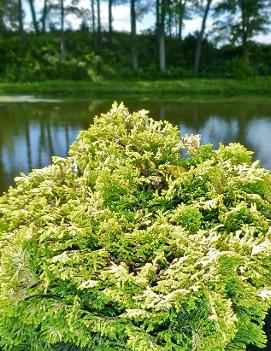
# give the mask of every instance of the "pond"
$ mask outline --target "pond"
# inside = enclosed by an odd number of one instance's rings
[[[92,121],[94,116],[108,111],[113,101],[107,98],[75,97],[53,97],[39,98],[28,96],[0,96],[0,194],[7,190],[8,186],[13,184],[13,178],[22,172],[26,173],[33,168],[40,168],[50,164],[51,155],[66,156],[70,145],[75,139],[80,130],[88,128]],[[255,152],[255,159],[259,159],[264,167],[271,169],[271,100],[267,97],[244,97],[228,98],[216,97],[192,98],[188,97],[165,99],[151,99],[135,97],[122,97],[115,100],[124,102],[131,112],[143,108],[150,111],[150,116],[161,120],[166,119],[179,127],[181,135],[193,133],[202,134],[202,143],[212,143],[216,149],[220,143],[240,142]],[[266,328],[270,330],[271,319],[269,317]],[[271,349],[270,344],[266,350]]]
[[[52,155],[58,155],[62,157],[66,155],[70,145],[76,138],[79,131],[87,128],[93,120],[93,116],[108,111],[113,101],[111,99],[79,97],[59,98],[37,98],[29,96],[0,96],[0,193],[6,190],[13,182],[13,178],[21,172],[27,173],[31,168],[40,168],[49,164]],[[136,97],[121,97],[116,100],[124,102],[132,112],[143,108],[149,110],[151,116],[157,119],[166,119],[180,127],[180,134],[201,133],[203,143],[212,143],[216,149],[220,143],[240,142],[255,152],[255,158],[260,160],[264,167],[271,169],[271,99],[263,97],[217,98],[191,98],[187,97],[167,99],[167,100],[144,99]]]

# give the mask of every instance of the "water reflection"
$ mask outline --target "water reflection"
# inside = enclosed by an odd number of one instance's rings
[[[75,98],[60,100],[53,100],[24,102],[17,98],[15,102],[0,102],[0,192],[5,191],[9,185],[13,183],[13,178],[21,172],[27,173],[31,168],[40,168],[49,164],[52,155],[66,156],[69,146],[76,138],[79,131],[88,127],[92,121],[94,116],[108,110],[113,101],[106,99],[97,99]],[[177,101],[155,101],[126,98],[122,99],[131,111],[143,108],[150,110],[151,116],[161,119],[166,119],[179,126],[181,134],[201,133],[203,143],[213,143],[216,148],[221,143],[226,144],[237,140],[256,152],[256,158],[260,159],[264,167],[271,169],[271,104],[266,98],[249,98],[230,100],[225,99],[204,101],[181,100]]]
[[[251,121],[247,133],[247,139],[249,144],[253,150],[257,150],[257,154],[258,154],[261,160],[263,165],[269,169],[271,169],[271,117],[263,117],[261,118],[255,119]]]

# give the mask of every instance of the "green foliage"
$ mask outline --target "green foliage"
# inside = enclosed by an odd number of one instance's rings
[[[50,351],[54,350],[137,351],[243,351],[248,343],[263,347],[267,339],[262,329],[267,310],[270,305],[271,287],[270,265],[271,261],[271,181],[270,172],[261,168],[258,162],[252,162],[252,154],[236,143],[213,150],[210,145],[200,146],[198,136],[190,136],[179,140],[178,130],[167,122],[154,122],[145,111],[130,114],[124,106],[114,104],[110,112],[96,119],[90,129],[80,133],[79,138],[71,147],[69,157],[65,159],[53,157],[53,165],[16,178],[17,188],[11,188],[0,200],[0,236],[1,258],[0,283],[0,346],[5,350]],[[180,157],[186,149],[190,157]]]
[[[216,23],[217,29],[220,36],[229,39],[233,42],[241,42],[245,54],[246,53],[248,41],[260,33],[268,33],[269,31],[270,18],[269,11],[270,2],[267,0],[220,0],[216,7],[216,15],[220,15],[222,17]]]
[[[240,79],[242,79],[254,76],[256,72],[248,61],[248,60],[240,58],[234,58],[226,62],[225,67],[225,76],[229,78]]]
[[[107,56],[102,57],[93,51],[89,51],[89,46],[84,41],[84,33],[81,34],[83,43],[78,42],[77,38],[74,38],[73,33],[68,33],[71,37],[71,48],[68,47],[64,62],[60,62],[59,47],[59,40],[53,35],[40,34],[36,37],[32,34],[25,38],[23,53],[18,46],[18,38],[7,34],[5,38],[0,39],[1,62],[0,67],[0,77],[5,78],[11,81],[33,81],[51,79],[58,79],[85,80],[96,81],[105,76],[110,78],[115,75],[115,68],[112,59],[109,65],[107,62]],[[9,38],[8,45],[6,39]],[[77,50],[73,49],[76,45]]]
[[[180,205],[176,210],[172,218],[175,222],[181,225],[186,228],[192,232],[197,232],[200,228],[201,224],[202,216],[201,212],[196,208],[194,206]]]
[[[94,43],[94,38],[92,33],[81,31],[66,31],[65,36],[66,40],[65,61],[60,63],[59,44],[59,38],[60,34],[56,31],[45,33],[25,33],[23,48],[20,48],[18,34],[11,32],[5,32],[0,35],[0,80],[20,82],[55,80],[82,80],[97,81],[103,79],[118,80],[141,79],[153,81],[159,79],[168,80],[172,79],[174,84],[177,79],[192,77],[196,40],[196,36],[190,35],[181,41],[177,38],[167,38],[167,72],[162,75],[158,73],[157,59],[158,55],[155,36],[151,33],[138,35],[139,62],[140,66],[138,72],[133,72],[130,63],[130,36],[126,33],[114,33],[112,46],[108,46],[107,33],[103,33],[101,46],[98,50]],[[218,48],[212,43],[204,39],[201,75],[207,77],[245,78],[257,75],[267,76],[271,74],[270,58],[271,54],[271,47],[267,45],[250,43],[249,62],[242,58],[241,48],[230,45]]]

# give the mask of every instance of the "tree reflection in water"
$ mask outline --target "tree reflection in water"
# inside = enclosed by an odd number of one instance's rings
[[[113,101],[106,99],[92,100],[84,98],[71,98],[65,100],[53,102],[23,103],[1,103],[0,108],[0,176],[1,182],[0,191],[4,191],[12,181],[13,177],[22,172],[28,172],[33,168],[39,168],[49,164],[52,155],[56,154],[63,157],[67,154],[70,143],[74,140],[79,131],[88,127],[92,120],[93,116],[107,110]],[[271,143],[271,104],[263,98],[217,99],[206,99],[193,101],[188,99],[175,101],[153,101],[149,99],[142,101],[124,97],[125,102],[132,111],[143,107],[151,111],[151,115],[160,119],[167,119],[180,127],[181,134],[192,133],[201,133],[203,143],[213,143],[216,148],[221,142],[226,144],[233,141],[238,141],[256,151],[256,157],[260,159],[265,167],[271,168],[271,158],[269,154]]]
[[[75,139],[79,131],[88,127],[94,115],[107,111],[110,107],[112,100],[106,99],[68,98],[61,101],[40,102],[36,103],[20,102],[15,103],[9,102],[0,104],[0,177],[1,181],[0,192],[4,191],[12,181],[13,177],[22,172],[28,172],[33,168],[40,168],[49,164],[52,155],[66,156],[71,142]],[[203,143],[213,143],[216,148],[221,142],[226,144],[234,141],[238,141],[252,149],[256,152],[256,158],[260,159],[264,167],[271,168],[271,159],[269,152],[271,145],[271,102],[264,98],[251,98],[227,99],[207,98],[195,100],[186,98],[173,101],[165,101],[148,99],[122,98],[131,111],[141,108],[149,109],[152,116],[161,119],[166,119],[179,126],[181,135],[188,133],[201,133]]]

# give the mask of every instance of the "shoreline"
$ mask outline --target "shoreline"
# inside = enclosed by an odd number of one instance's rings
[[[22,82],[0,82],[0,94],[44,94],[69,95],[86,94],[94,96],[131,96],[135,95],[142,96],[171,96],[200,95],[226,95],[230,96],[237,95],[271,95],[271,77],[266,78],[254,78],[243,80],[221,79],[195,79],[171,80],[141,81],[98,81],[94,82],[90,81],[60,81]]]

